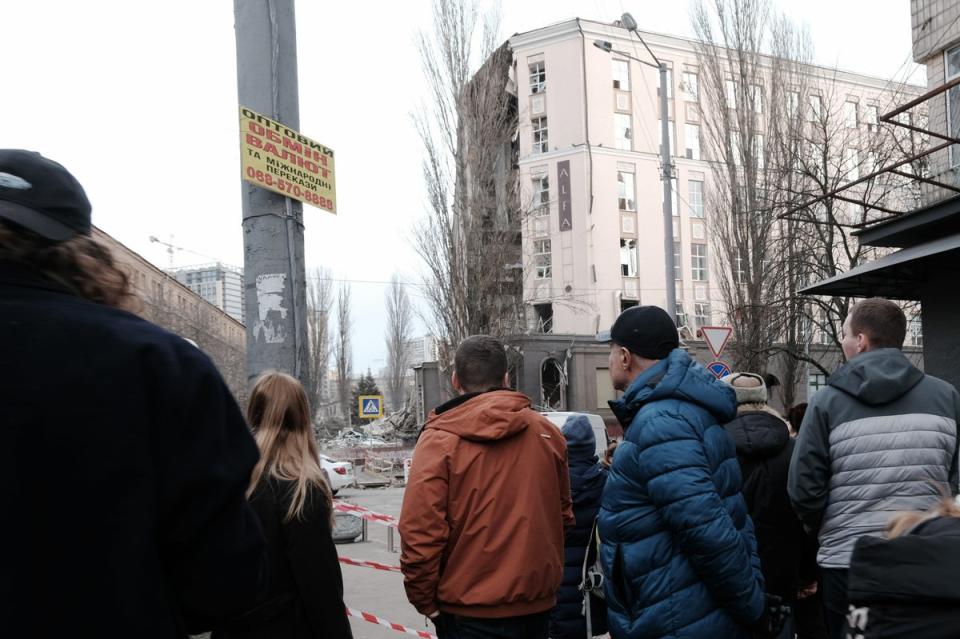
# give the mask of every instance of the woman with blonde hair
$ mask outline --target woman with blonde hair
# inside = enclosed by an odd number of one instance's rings
[[[849,571],[848,594],[853,609],[850,615],[851,637],[862,639],[907,637],[911,639],[929,639],[960,636],[960,538],[960,508],[953,498],[945,498],[938,506],[928,512],[907,512],[893,519],[888,526],[887,538],[865,536],[858,540],[853,552]]]
[[[307,397],[300,383],[289,375],[272,371],[264,374],[255,384],[248,403],[247,417],[261,453],[261,459],[253,470],[248,496],[261,521],[268,548],[269,567],[266,588],[256,607],[231,624],[227,630],[216,634],[217,639],[339,639],[353,637],[344,607],[342,576],[332,536],[332,496],[319,462],[319,455],[312,428]]]

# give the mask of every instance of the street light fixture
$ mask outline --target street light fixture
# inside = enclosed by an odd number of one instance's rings
[[[676,324],[676,289],[674,256],[672,180],[673,176],[673,167],[670,154],[669,113],[667,94],[667,65],[659,60],[647,45],[638,31],[638,24],[629,13],[624,13],[620,19],[623,27],[636,35],[654,62],[645,61],[621,51],[615,50],[611,42],[598,40],[594,40],[594,46],[608,53],[614,53],[648,66],[658,69],[660,82],[661,160],[661,177],[663,188],[664,258],[665,272],[666,309]]]

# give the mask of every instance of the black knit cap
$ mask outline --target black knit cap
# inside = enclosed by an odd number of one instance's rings
[[[55,242],[64,241],[81,234],[89,234],[91,230],[91,205],[81,185],[63,166],[34,152],[16,149],[0,149],[0,217]]]
[[[666,311],[656,306],[636,306],[624,310],[615,321],[609,331],[603,331],[597,334],[596,341],[603,343],[615,343],[646,359],[657,360],[666,358],[671,351],[679,347],[679,338],[676,326]]]

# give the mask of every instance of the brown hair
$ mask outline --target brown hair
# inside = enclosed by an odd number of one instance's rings
[[[482,335],[475,335],[465,339],[458,347],[455,356],[455,372],[464,391],[469,392],[482,392],[502,387],[507,370],[507,360],[504,345],[498,340],[490,336]]]
[[[890,521],[887,527],[887,536],[892,539],[907,534],[919,524],[924,521],[938,517],[949,517],[960,518],[960,506],[952,497],[944,497],[938,505],[929,511],[925,512],[919,511],[914,511],[901,514]]]
[[[52,243],[29,231],[18,226],[0,221],[0,259],[17,262],[39,271],[45,276],[90,301],[131,311],[140,310],[140,301],[132,291],[128,275],[117,265],[110,248],[88,235],[79,235],[60,243]]]
[[[872,348],[902,348],[906,334],[906,318],[901,308],[892,301],[880,298],[870,298],[857,303],[850,312],[850,329],[854,335],[862,333],[867,336]]]
[[[247,419],[254,432],[262,456],[253,471],[247,496],[252,494],[265,475],[295,483],[285,521],[301,518],[310,488],[318,489],[329,512],[331,528],[333,523],[332,495],[319,462],[319,453],[313,433],[307,396],[299,381],[289,375],[269,370],[259,378],[252,389],[247,407]]]

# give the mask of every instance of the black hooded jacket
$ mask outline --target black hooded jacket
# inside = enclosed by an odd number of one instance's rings
[[[742,492],[755,527],[759,554],[767,591],[790,600],[794,599],[802,581],[813,581],[804,568],[810,568],[814,560],[804,549],[802,525],[792,510],[787,493],[787,477],[794,444],[785,421],[768,410],[744,410],[741,406],[741,413],[724,427],[734,440],[743,478]]]
[[[960,519],[953,517],[938,517],[921,523],[909,534],[894,539],[866,536],[858,539],[852,555],[849,574],[848,591],[850,603],[862,607],[853,614],[855,625],[865,639],[877,639],[883,637],[909,637],[913,639],[939,639],[960,635]]]

